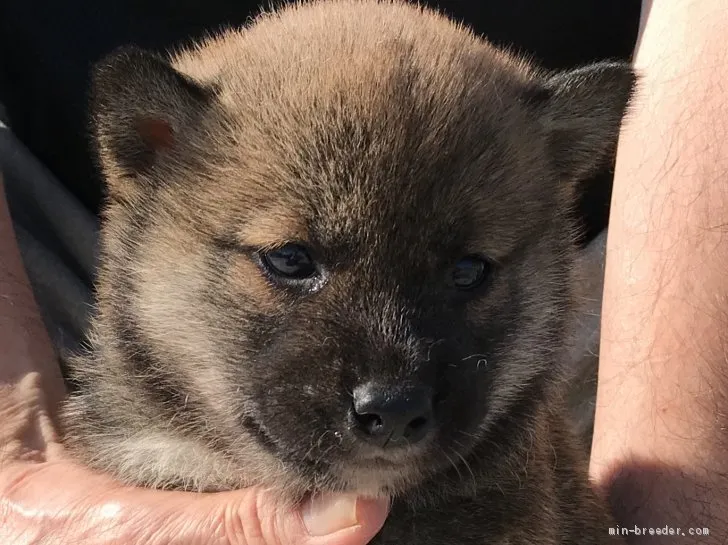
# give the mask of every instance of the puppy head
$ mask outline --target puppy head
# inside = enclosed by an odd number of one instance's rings
[[[570,213],[575,181],[604,162],[613,151],[634,78],[628,66],[604,63],[557,75],[541,74],[436,14],[401,4],[347,1],[306,4],[264,17],[246,31],[227,33],[169,61],[135,49],[118,52],[105,61],[96,74],[93,116],[100,162],[109,184],[100,293],[101,316],[148,402],[166,423],[167,432],[187,437],[204,437],[206,445],[235,461],[249,481],[277,485],[285,477],[302,488],[355,490],[371,494],[399,492],[466,457],[479,442],[508,442],[495,429],[517,430],[544,397],[563,343],[573,229]]]

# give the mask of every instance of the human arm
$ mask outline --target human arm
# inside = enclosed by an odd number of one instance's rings
[[[591,473],[596,484],[608,496],[620,525],[632,528],[708,528],[711,536],[661,537],[660,543],[719,543],[728,533],[728,365],[726,361],[728,334],[728,84],[728,51],[724,43],[728,32],[728,12],[724,0],[644,0],[642,26],[634,63],[641,76],[639,91],[619,143],[610,217],[603,305],[599,381]],[[654,542],[654,537],[631,536],[631,544]]]

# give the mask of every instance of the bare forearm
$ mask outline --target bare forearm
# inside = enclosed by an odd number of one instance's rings
[[[620,140],[614,184],[604,294],[598,403],[591,473],[609,496],[622,525],[690,527],[708,526],[713,538],[699,537],[700,543],[718,543],[728,532],[728,479],[727,443],[728,405],[728,164],[728,55],[724,42],[728,33],[728,11],[723,0],[665,0],[653,3],[645,1],[644,25],[634,63],[643,76],[633,112]]]
[[[64,394],[64,389],[58,362],[39,314],[17,245],[2,185],[2,177],[0,173],[0,392],[6,391],[32,372],[37,373],[42,377],[42,385],[51,410]]]

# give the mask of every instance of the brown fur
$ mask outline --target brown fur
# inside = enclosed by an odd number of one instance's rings
[[[88,351],[71,362],[77,389],[65,409],[66,443],[83,462],[135,484],[212,491],[257,484],[285,491],[292,502],[317,491],[344,490],[394,497],[393,512],[375,544],[610,544],[607,510],[588,488],[585,452],[567,423],[562,374],[572,302],[575,228],[571,215],[576,180],[610,160],[635,77],[626,65],[605,63],[563,74],[545,74],[434,13],[401,3],[346,0],[299,5],[260,17],[250,28],[226,33],[167,61],[134,49],[114,54],[99,67],[94,84],[93,123],[100,163],[110,187],[103,228],[103,259],[98,282],[98,309]],[[355,385],[373,379],[392,384],[426,383],[438,392],[437,433],[426,442],[386,454],[387,462],[363,457],[345,419]],[[257,254],[290,241],[306,243],[326,271],[318,285],[284,286],[262,274]],[[488,257],[494,268],[484,287],[460,293],[445,281],[454,261],[471,253]]]

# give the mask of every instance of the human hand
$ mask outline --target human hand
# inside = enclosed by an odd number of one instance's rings
[[[97,474],[65,458],[44,405],[39,374],[29,374],[0,398],[0,543],[12,545],[37,543],[66,545],[127,544],[143,545],[192,544],[239,545],[364,545],[380,530],[387,513],[386,502],[358,499],[347,496],[331,498],[328,503],[318,500],[298,511],[283,508],[274,496],[262,490],[253,489],[215,494],[200,494],[142,489],[125,486],[104,475]]]

